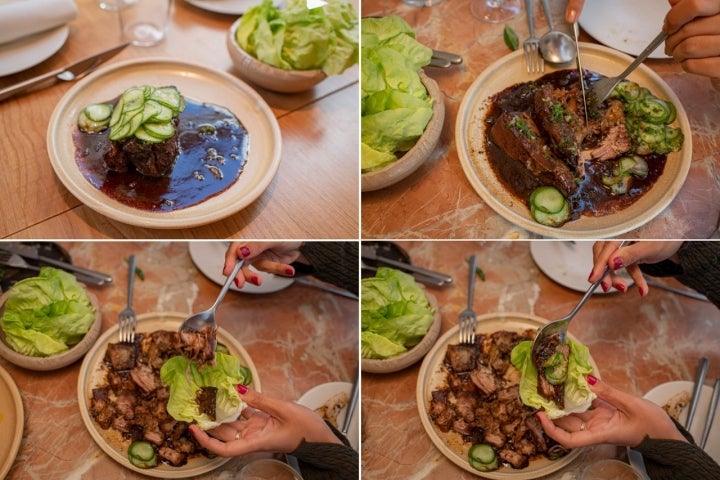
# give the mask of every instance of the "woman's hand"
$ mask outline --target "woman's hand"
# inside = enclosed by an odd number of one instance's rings
[[[579,17],[582,10],[584,4],[584,0],[568,0],[568,3],[566,7],[565,16],[567,23],[573,23],[577,21]]]
[[[646,436],[656,439],[671,439],[687,441],[663,409],[650,401],[618,390],[592,376],[587,376],[591,390],[599,396],[593,401],[593,408],[585,412],[570,415],[551,421],[543,411],[537,414],[546,434],[567,448],[574,448],[605,443],[634,447],[641,443]]]
[[[649,288],[641,270],[638,264],[645,263],[656,263],[674,256],[682,244],[682,241],[643,241],[619,248],[620,242],[610,241],[601,241],[593,244],[593,268],[587,280],[592,284],[600,278],[606,266],[610,267],[610,272],[601,283],[601,287],[604,291],[608,291],[611,285],[623,293],[627,290],[627,286],[622,278],[614,272],[623,267],[635,282],[641,296],[647,295]]]
[[[665,42],[665,53],[679,62],[685,71],[710,77],[714,80],[714,85],[719,86],[720,82],[720,0],[670,0],[671,8],[665,18],[663,29],[669,36]]]
[[[293,276],[295,271],[291,263],[302,258],[299,249],[302,242],[232,242],[226,251],[223,271],[223,275],[230,275],[238,259],[244,259],[245,263],[235,279],[235,283],[238,288],[242,288],[246,281],[256,285],[261,285],[261,277],[250,269],[250,264],[258,270],[283,276]]]
[[[195,423],[188,428],[200,445],[222,457],[228,457],[257,452],[289,453],[295,450],[304,439],[308,442],[342,443],[335,435],[320,416],[308,408],[293,402],[274,399],[239,385],[238,390],[249,406],[243,410],[241,420],[225,423],[206,432],[199,428]]]

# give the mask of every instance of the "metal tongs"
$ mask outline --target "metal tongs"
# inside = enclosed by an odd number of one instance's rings
[[[409,273],[419,282],[429,285],[439,287],[452,283],[453,278],[449,275],[419,267],[411,264],[398,261],[377,254],[375,247],[371,245],[367,245],[363,244],[361,248],[361,255],[362,259],[370,260],[394,267]]]

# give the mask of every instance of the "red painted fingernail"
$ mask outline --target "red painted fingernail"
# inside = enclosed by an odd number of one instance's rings
[[[285,271],[286,275],[292,276],[295,273],[293,268],[287,268]]]
[[[240,288],[240,282],[238,278],[235,278],[234,282],[236,286],[236,287]]]
[[[602,281],[601,286],[602,290],[607,293],[609,289],[609,287],[607,283],[603,282]]]
[[[588,374],[586,377],[587,382],[591,385],[595,385],[597,383],[597,379],[595,376]]]
[[[242,395],[246,394],[248,391],[247,387],[241,384],[237,384],[236,387],[237,392]]]
[[[615,288],[621,292],[624,293],[626,292],[627,288],[624,284],[620,284],[615,287]]]
[[[591,277],[592,279],[593,273],[592,271],[591,271],[588,277],[588,282],[592,282]]]
[[[250,253],[251,253],[249,248],[244,246],[240,248],[240,251],[243,257],[246,257],[250,255]]]
[[[644,297],[647,293],[646,289],[643,287],[639,287],[638,290],[641,297]]]
[[[254,276],[251,278],[251,282],[256,285],[259,286],[260,284],[260,278],[258,276]]]
[[[623,268],[623,263],[622,258],[618,257],[617,256],[614,260],[613,258],[613,269],[616,270]]]

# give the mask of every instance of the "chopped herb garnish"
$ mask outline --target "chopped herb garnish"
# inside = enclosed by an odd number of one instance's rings
[[[525,136],[531,139],[535,139],[536,137],[534,132],[530,128],[526,121],[516,116],[509,122],[508,126],[515,129],[519,131]]]

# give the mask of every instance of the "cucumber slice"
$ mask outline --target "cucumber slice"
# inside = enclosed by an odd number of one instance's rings
[[[128,450],[128,458],[131,463],[137,467],[142,468],[151,468],[157,466],[157,456],[154,448],[151,443],[142,440],[140,441],[136,441],[131,444]]]
[[[91,104],[85,107],[84,112],[88,119],[95,122],[105,122],[109,120],[113,112],[113,110],[111,106],[107,104]]]
[[[488,444],[475,444],[468,450],[468,460],[470,465],[475,469],[481,471],[489,471],[497,469],[499,465],[497,455],[493,448]]]
[[[560,227],[570,219],[570,212],[569,203],[565,201],[564,207],[559,212],[553,213],[546,213],[531,205],[531,214],[534,220],[540,224],[552,227]]]
[[[181,94],[175,87],[162,87],[155,89],[150,98],[155,101],[170,108],[176,113],[178,113],[184,110],[184,100]]]
[[[122,94],[122,98],[124,102],[123,111],[131,111],[143,107],[145,102],[145,87],[130,87]]]
[[[80,130],[87,133],[98,133],[104,131],[108,126],[108,120],[100,121],[94,121],[88,117],[85,108],[79,113],[77,123]]]
[[[531,193],[530,200],[530,204],[534,206],[542,212],[551,214],[559,212],[567,202],[561,192],[556,188],[552,186],[543,186],[537,188]]]
[[[153,136],[158,139],[165,140],[171,137],[175,134],[175,130],[174,126],[170,123],[144,123],[143,128],[148,134]]]
[[[145,130],[144,126],[140,126],[134,133],[135,137],[145,142],[152,143],[162,143],[163,139],[158,138]]]

